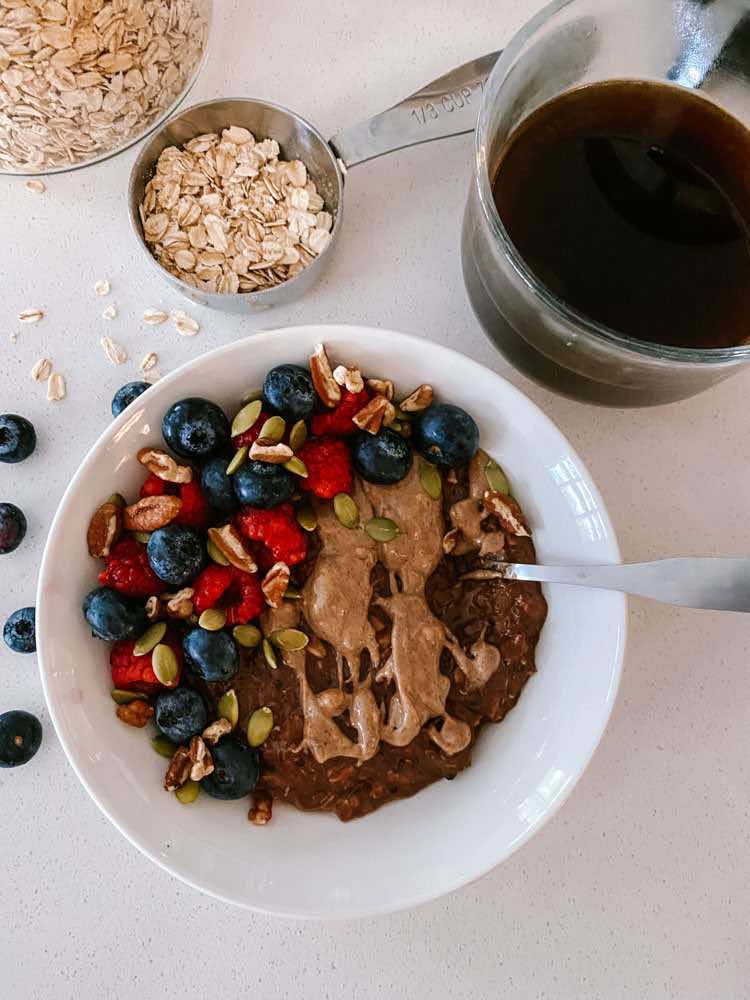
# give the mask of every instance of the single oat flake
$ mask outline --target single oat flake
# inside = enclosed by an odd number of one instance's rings
[[[171,315],[178,333],[183,336],[194,336],[199,332],[200,328],[198,321],[191,317],[182,310],[178,309],[173,309]]]
[[[111,286],[109,280],[105,279],[100,279],[95,283],[94,288],[95,294],[98,296],[106,296],[110,291]]]
[[[47,384],[47,399],[51,401],[59,401],[65,398],[66,394],[66,384],[64,376],[58,373],[53,373],[49,378]]]
[[[143,322],[149,325],[159,325],[167,321],[168,315],[165,311],[153,308],[147,308],[143,314]]]
[[[50,360],[46,358],[40,358],[34,365],[31,371],[31,378],[37,382],[46,382],[52,373],[52,364]]]
[[[43,193],[47,191],[46,186],[43,181],[36,179],[29,179],[26,183],[27,190],[37,193]]]
[[[18,317],[21,322],[32,324],[39,322],[44,316],[44,312],[39,309],[25,309],[20,312]]]
[[[141,362],[140,366],[141,372],[147,372],[154,368],[158,360],[158,355],[152,351],[145,355]]]
[[[102,318],[109,320],[114,319],[117,315],[117,311],[116,307],[112,303],[103,310],[102,314]]]
[[[127,353],[124,348],[111,338],[107,337],[103,337],[100,341],[101,346],[108,360],[115,365],[120,365],[127,361],[128,357]]]

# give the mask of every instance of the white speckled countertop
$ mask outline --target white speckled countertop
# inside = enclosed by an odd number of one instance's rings
[[[46,728],[42,749],[27,767],[0,772],[0,960],[3,996],[29,1000],[149,1000],[169,996],[332,998],[467,998],[695,1000],[745,997],[750,969],[747,929],[750,912],[749,775],[747,755],[749,629],[743,617],[684,611],[633,600],[624,678],[612,722],[589,769],[560,813],[511,860],[469,888],[415,911],[365,922],[324,925],[285,922],[245,913],[203,897],[154,866],[116,832],[77,782],[48,722],[34,659],[0,649],[0,711],[22,707],[39,714]],[[687,403],[644,412],[602,411],[555,397],[515,375],[489,345],[468,307],[460,275],[458,233],[470,167],[470,138],[464,137],[382,158],[357,169],[348,180],[346,226],[336,258],[321,284],[303,302],[256,319],[236,319],[198,309],[204,331],[191,341],[139,322],[144,306],[179,304],[136,252],[127,224],[124,193],[134,150],[92,169],[48,179],[46,195],[27,192],[21,179],[1,177],[0,411],[22,412],[35,422],[40,439],[37,455],[24,465],[0,467],[0,499],[18,502],[29,518],[27,542],[1,565],[0,618],[34,599],[37,567],[52,514],[71,475],[108,420],[110,397],[149,349],[158,350],[163,371],[263,325],[343,320],[392,327],[452,345],[519,384],[560,425],[588,464],[607,501],[627,559],[677,554],[742,554],[748,551],[747,374]],[[208,64],[191,98],[251,94],[290,105],[329,133],[384,108],[440,72],[505,42],[537,5],[535,0],[415,0],[399,3],[216,0],[218,15]],[[69,398],[53,405],[27,375],[35,359],[46,354],[67,377]],[[97,343],[105,332],[124,343],[134,361],[118,370],[108,364]],[[34,328],[15,322],[20,309],[40,306],[47,316]],[[109,300],[96,299],[92,284],[102,276],[113,283]],[[106,302],[116,302],[120,315],[109,323],[100,317]]]

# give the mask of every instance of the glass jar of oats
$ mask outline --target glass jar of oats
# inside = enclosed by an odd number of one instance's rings
[[[0,0],[0,172],[28,174],[54,173],[95,162],[126,148],[166,118],[188,93],[202,65],[208,37],[212,0]]]

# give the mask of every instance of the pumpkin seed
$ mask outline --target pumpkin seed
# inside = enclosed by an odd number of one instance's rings
[[[272,644],[267,638],[263,638],[262,645],[264,656],[268,665],[271,669],[277,669],[278,664]]]
[[[132,531],[132,536],[136,541],[143,544],[147,544],[149,540],[150,536],[150,532],[136,531]]]
[[[247,728],[247,741],[251,747],[260,747],[267,739],[273,727],[273,714],[270,708],[263,707],[253,712],[249,720]]]
[[[286,427],[285,420],[281,417],[276,415],[267,419],[262,426],[260,431],[259,438],[265,440],[277,442],[283,438]]]
[[[347,493],[340,493],[335,496],[333,501],[334,511],[339,522],[345,527],[349,529],[353,529],[357,527],[359,523],[359,510],[357,505],[353,498]]]
[[[296,652],[305,648],[309,642],[309,638],[305,633],[297,629],[289,628],[276,631],[271,634],[270,640],[273,645],[282,650],[288,652]]]
[[[297,452],[303,445],[307,439],[308,433],[304,420],[299,420],[291,428],[289,439],[289,445],[294,452]]]
[[[317,517],[313,508],[309,501],[305,499],[299,505],[296,510],[296,518],[298,523],[305,531],[312,532],[317,528]]]
[[[106,503],[111,503],[119,507],[123,507],[126,506],[126,500],[121,494],[117,493],[112,493],[107,499]]]
[[[368,521],[365,526],[365,530],[370,537],[379,542],[387,542],[396,538],[400,533],[400,529],[390,518],[380,517],[375,517]]]
[[[256,626],[247,624],[235,626],[233,630],[233,635],[238,644],[245,648],[255,648],[260,644],[262,637],[260,630]]]
[[[166,686],[172,686],[177,678],[179,671],[179,666],[176,655],[170,646],[160,643],[154,647],[152,654],[152,668],[156,676],[160,683]]]
[[[229,561],[226,557],[216,545],[210,537],[208,537],[206,545],[208,554],[211,560],[215,563],[224,566],[230,565]]]
[[[227,618],[226,611],[219,609],[207,609],[199,615],[198,625],[205,630],[212,631],[219,631],[225,626]]]
[[[286,588],[284,594],[284,598],[296,600],[297,599],[301,599],[302,595],[301,590],[295,586],[291,585]]]
[[[308,470],[303,461],[296,456],[293,456],[289,461],[283,463],[283,467],[292,473],[303,478],[308,478]]]
[[[434,500],[439,500],[442,493],[442,481],[438,469],[433,465],[425,461],[421,462],[419,472],[420,482],[425,492]]]
[[[179,788],[175,790],[175,795],[181,804],[191,804],[197,799],[200,793],[200,783],[190,779]]]
[[[238,449],[228,465],[226,469],[226,475],[233,475],[244,463],[247,457],[248,450],[248,446],[243,446]]]
[[[233,437],[243,433],[252,428],[257,421],[261,413],[262,407],[262,399],[256,398],[245,405],[236,415],[231,426],[231,436]]]
[[[220,718],[223,718],[230,722],[233,729],[237,724],[239,709],[237,696],[233,688],[223,694],[218,701],[217,706],[217,710]]]
[[[173,743],[163,734],[159,734],[151,738],[151,744],[154,750],[163,757],[171,759],[177,749],[177,745]]]
[[[133,648],[133,654],[136,656],[143,656],[152,651],[156,645],[162,641],[166,632],[167,626],[165,621],[153,623],[136,641]]]
[[[111,692],[111,696],[115,703],[119,705],[128,704],[135,700],[146,700],[146,695],[140,692],[123,690],[121,689],[113,689]]]
[[[502,468],[491,458],[486,466],[484,471],[487,482],[491,490],[503,493],[510,496],[510,484]]]

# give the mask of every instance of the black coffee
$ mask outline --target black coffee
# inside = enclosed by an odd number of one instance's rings
[[[618,332],[646,341],[682,347],[719,348],[750,341],[750,131],[736,119],[695,93],[673,85],[634,81],[614,81],[580,87],[545,104],[527,118],[503,149],[493,184],[495,202],[507,232],[528,267],[558,297],[578,311]]]

